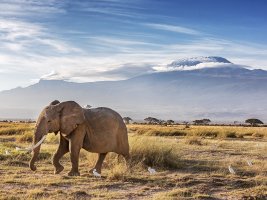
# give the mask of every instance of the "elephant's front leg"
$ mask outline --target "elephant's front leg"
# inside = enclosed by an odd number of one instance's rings
[[[80,150],[81,148],[78,149],[77,147],[70,147],[70,157],[72,165],[71,171],[67,174],[70,176],[78,176],[80,175],[78,167],[79,165],[79,156]],[[73,146],[72,144],[71,146]]]
[[[62,157],[62,156],[68,152],[69,152],[69,143],[60,133],[60,143],[58,148],[53,157],[53,160],[52,161],[55,168],[54,173],[55,174],[59,174],[62,170],[63,172],[64,167],[61,165],[59,161]]]
[[[71,159],[72,166],[71,171],[67,174],[70,176],[78,176],[80,175],[78,167],[79,165],[79,157],[80,151],[82,147],[83,143],[84,135],[82,132],[79,132],[79,128],[78,130],[74,130],[76,131],[72,133],[72,135],[69,140],[70,159]]]

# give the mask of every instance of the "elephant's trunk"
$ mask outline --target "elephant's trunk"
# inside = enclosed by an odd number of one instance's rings
[[[32,157],[30,161],[29,166],[32,171],[35,171],[36,170],[35,161],[36,161],[39,154],[40,149],[41,145],[37,146],[34,150],[33,148]],[[34,142],[35,144],[39,141],[33,140],[35,141],[37,142]]]
[[[39,142],[46,133],[46,127],[44,123],[45,123],[45,120],[41,120],[41,122],[37,123],[37,126],[34,133],[34,141],[33,139],[34,146]],[[29,165],[30,169],[34,171],[36,170],[35,161],[36,161],[40,151],[41,145],[41,144],[37,146],[33,149],[32,153],[32,157],[29,163]]]

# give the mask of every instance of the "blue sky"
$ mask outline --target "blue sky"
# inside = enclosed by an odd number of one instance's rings
[[[0,0],[0,90],[10,89],[19,86],[26,86],[37,82],[40,78],[49,79],[60,79],[79,82],[125,79],[149,71],[154,66],[163,66],[179,58],[199,56],[222,56],[235,63],[251,66],[257,68],[267,69],[267,2],[263,0],[158,0],[89,0],[85,1],[55,0],[38,1],[32,0]]]

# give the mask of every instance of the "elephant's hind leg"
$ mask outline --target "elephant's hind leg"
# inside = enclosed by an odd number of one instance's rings
[[[108,153],[99,153],[98,155],[98,159],[96,163],[94,168],[89,171],[92,172],[93,172],[93,169],[96,169],[97,172],[101,174],[101,170],[103,162],[107,154]]]
[[[130,170],[131,169],[130,160],[130,155],[128,154],[118,154],[117,157],[117,162],[120,163],[125,162],[125,164],[128,170],[129,169]],[[124,160],[122,158],[123,156]]]
[[[126,154],[122,154],[122,155],[124,158],[126,163],[127,169],[131,170],[131,165],[130,154],[128,153]]]
[[[58,148],[53,157],[53,160],[52,161],[55,168],[54,174],[59,174],[62,170],[63,172],[64,167],[61,165],[59,161],[63,156],[65,154],[68,152],[69,152],[69,143],[65,138],[64,139],[62,135],[60,135],[60,143]]]

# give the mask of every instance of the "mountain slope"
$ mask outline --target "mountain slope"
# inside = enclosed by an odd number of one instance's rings
[[[218,67],[209,67],[191,70],[178,70],[152,73],[121,81],[117,81],[86,83],[74,83],[57,80],[42,80],[38,83],[26,88],[18,88],[0,93],[0,99],[3,103],[0,106],[0,117],[21,118],[29,117],[35,118],[43,107],[55,99],[62,101],[67,100],[74,100],[78,102],[82,105],[88,104],[95,107],[100,106],[107,106],[113,108],[118,111],[124,116],[129,116],[136,119],[142,119],[148,116],[152,116],[165,119],[170,118],[178,120],[192,120],[198,118],[207,117],[216,120],[230,121],[235,120],[243,120],[250,117],[256,117],[267,121],[267,101],[265,100],[267,95],[267,71],[261,70],[250,70],[241,66],[232,64],[229,61],[220,59],[226,64]]]

